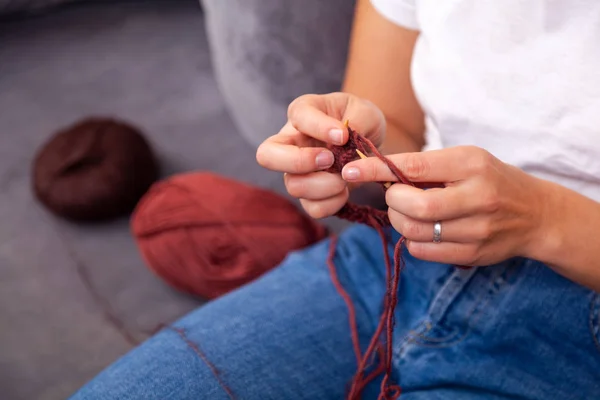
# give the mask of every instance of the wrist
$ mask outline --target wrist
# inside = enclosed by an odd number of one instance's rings
[[[565,190],[552,182],[533,177],[534,182],[531,187],[536,193],[538,201],[535,202],[537,209],[532,211],[536,217],[534,220],[534,229],[527,242],[525,248],[524,256],[544,263],[551,264],[557,259],[556,255],[560,253],[563,249],[564,239],[563,235],[565,231],[563,222],[568,216],[566,215],[568,210]]]
[[[536,221],[538,225],[524,247],[525,251],[523,256],[539,261],[569,279],[593,290],[600,291],[600,266],[598,262],[600,249],[597,244],[596,233],[596,228],[600,223],[600,204],[593,200],[572,190],[555,183],[536,179],[535,184],[538,188],[531,187],[541,201],[539,216]]]

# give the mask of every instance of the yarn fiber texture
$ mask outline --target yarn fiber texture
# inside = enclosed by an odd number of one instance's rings
[[[57,132],[42,147],[35,156],[32,171],[32,181],[34,194],[45,207],[57,216],[76,221],[99,221],[119,217],[131,212],[141,197],[158,178],[159,170],[158,163],[148,142],[137,128],[125,122],[106,118],[86,118]]]
[[[149,268],[174,288],[208,299],[216,298],[255,279],[276,266],[292,251],[303,248],[318,241],[327,236],[327,229],[304,214],[288,199],[271,191],[213,173],[196,172],[177,175],[153,185],[139,203],[132,216],[131,229],[141,253]]]

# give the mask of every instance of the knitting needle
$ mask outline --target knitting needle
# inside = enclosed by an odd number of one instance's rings
[[[360,151],[361,150],[356,149],[356,151],[360,157],[361,159],[365,159],[368,157],[365,154]]]
[[[357,153],[361,159],[365,159],[368,157],[359,150],[357,148],[356,151]],[[383,184],[386,189],[389,189],[392,183],[390,182],[386,182]]]
[[[359,150],[357,148],[356,151],[360,157],[362,159],[364,159],[368,157]],[[345,119],[344,121],[344,125],[346,129],[349,129],[349,119]],[[385,184],[384,182],[384,186],[387,190],[391,185],[393,183],[389,182],[386,182]]]

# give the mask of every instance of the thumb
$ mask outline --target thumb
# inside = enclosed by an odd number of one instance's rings
[[[346,143],[348,139],[348,132],[343,122],[333,116],[343,114],[345,110],[345,106],[346,102],[343,98],[343,94],[316,95],[310,94],[298,97],[288,106],[288,121],[295,129],[301,133],[323,142],[335,145],[342,145]]]
[[[298,98],[291,103],[288,109],[288,120],[295,129],[304,134],[324,142],[336,145],[344,145],[348,139],[348,131],[343,121],[348,120],[350,127],[358,133],[368,138],[377,146],[382,143],[385,130],[385,120],[381,111],[372,103],[347,93],[338,92],[322,95],[305,95]]]

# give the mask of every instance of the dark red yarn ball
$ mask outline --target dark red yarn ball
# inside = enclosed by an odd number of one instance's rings
[[[40,202],[56,215],[72,220],[81,221],[99,221],[118,217],[131,212],[141,197],[158,178],[159,170],[157,161],[149,144],[138,129],[127,123],[107,118],[86,118],[57,132],[43,146],[35,156],[32,173],[32,181],[34,193]]]
[[[211,173],[200,172],[177,175],[153,185],[139,203],[132,216],[131,229],[142,255],[150,269],[172,286],[182,291],[210,299],[220,296],[255,279],[276,266],[292,251],[303,248],[324,238],[328,230],[299,210],[292,202],[274,192]]]

